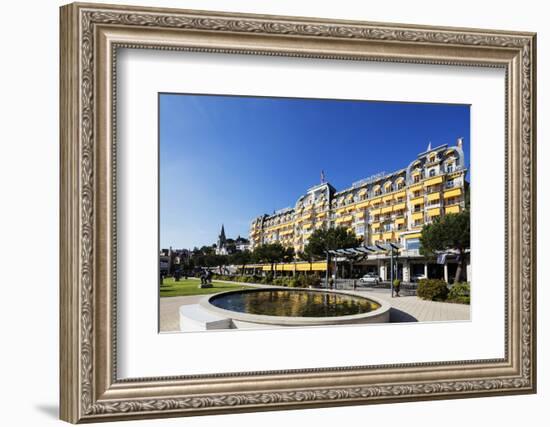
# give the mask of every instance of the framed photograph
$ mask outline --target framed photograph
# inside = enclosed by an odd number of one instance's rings
[[[529,393],[536,392],[536,326],[535,34],[529,33],[104,5],[74,4],[61,7],[61,220],[60,347],[61,419],[74,423],[85,422]]]

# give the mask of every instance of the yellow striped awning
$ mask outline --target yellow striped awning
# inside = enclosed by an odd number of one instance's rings
[[[283,270],[286,271],[294,271],[295,265],[295,264],[291,263],[293,264],[284,264],[284,266]]]
[[[405,219],[403,218],[399,218],[395,220],[395,224],[398,225],[403,224],[405,223]]]
[[[379,223],[381,222],[374,222],[376,223],[372,223],[372,225],[371,225],[373,229],[375,229],[379,228],[381,224]]]
[[[383,236],[382,236],[384,240],[389,239],[391,239],[393,236],[393,232],[387,232],[383,233]]]
[[[414,205],[419,205],[424,203],[424,197],[422,196],[419,197],[411,199],[411,204]]]
[[[262,270],[265,271],[269,271],[271,270],[271,266],[269,265],[264,265],[263,267],[262,265]]]
[[[325,212],[320,212],[316,214],[318,215],[317,216],[318,218],[325,217],[327,213]]]
[[[374,209],[373,209],[369,212],[373,215],[375,215],[380,214],[381,208],[376,208]]]
[[[356,206],[357,209],[366,208],[370,203],[369,201],[365,201],[361,203],[360,203],[357,205]]]
[[[306,213],[308,214],[304,214],[302,217],[302,220],[309,219],[313,216],[312,215],[311,213]]]
[[[327,262],[315,262],[311,264],[311,269],[314,271],[326,271],[327,264],[325,263]]]
[[[356,218],[359,219],[364,218],[364,212],[357,212],[355,215]]]
[[[310,263],[297,263],[296,266],[296,270],[299,271],[309,271],[310,269]]]
[[[394,198],[399,199],[397,198],[403,197],[403,199],[406,195],[406,193],[403,189],[403,191],[400,191],[396,193],[394,193]]]
[[[445,212],[446,214],[459,213],[460,211],[460,206],[458,205],[453,205],[455,206],[450,206],[445,208]]]
[[[382,214],[391,212],[392,210],[392,206],[386,206],[388,207],[381,208],[381,212]]]
[[[403,237],[406,239],[410,239],[417,238],[421,237],[421,233],[415,233],[411,234],[405,235]]]
[[[429,186],[439,184],[443,182],[443,176],[439,176],[434,178],[429,179],[426,181],[424,183],[425,186]]]
[[[384,196],[382,199],[383,202],[391,201],[392,200],[394,196],[392,195],[387,195],[389,196]]]
[[[312,224],[310,223],[305,224],[303,225],[303,229],[308,229],[312,227]]]
[[[428,194],[427,199],[429,201],[439,200],[440,198],[440,194],[441,193],[438,192],[434,193]]]
[[[378,203],[382,201],[382,197],[381,196],[374,198],[370,199],[370,201],[373,205],[374,204]]]
[[[423,212],[417,212],[412,214],[412,219],[415,220],[423,219],[424,215]]]
[[[440,208],[431,208],[433,209],[428,209],[427,213],[429,217],[439,216],[440,214]]]
[[[422,185],[418,184],[419,185],[416,185],[409,187],[409,191],[412,192],[418,191],[422,189]]]
[[[405,203],[398,203],[393,206],[393,211],[397,211],[405,209],[406,206]]]
[[[447,191],[444,192],[444,198],[446,199],[448,198],[460,196],[462,192],[461,188],[457,188]]]

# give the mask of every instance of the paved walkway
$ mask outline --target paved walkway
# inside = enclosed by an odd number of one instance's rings
[[[348,293],[361,295],[367,297],[371,296],[385,301],[389,303],[391,307],[390,314],[390,322],[426,322],[470,320],[470,306],[468,305],[441,302],[425,301],[415,296],[407,296],[391,298],[389,289],[371,289],[367,290],[345,291]],[[179,307],[182,305],[195,304],[207,295],[198,295],[194,296],[166,297],[160,298],[160,331],[164,332],[179,331]],[[265,285],[261,287],[270,287]]]

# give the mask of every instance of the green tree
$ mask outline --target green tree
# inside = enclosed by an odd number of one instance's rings
[[[243,275],[246,264],[249,263],[252,259],[252,254],[250,251],[246,250],[244,251],[238,251],[229,256],[230,262],[231,264],[236,265],[240,265],[241,267],[241,275]]]
[[[422,230],[420,241],[420,252],[426,256],[433,256],[442,251],[455,250],[459,251],[458,258],[458,265],[455,277],[454,283],[458,283],[463,275],[465,260],[465,251],[470,248],[470,213],[468,209],[456,214],[449,214],[436,218],[433,223],[425,225]]]
[[[343,227],[334,227],[336,228],[322,229],[318,229],[313,232],[309,239],[308,243],[305,247],[303,252],[300,256],[305,260],[324,259],[327,255],[327,251],[332,250],[351,248],[360,246],[362,242],[353,232]]]
[[[264,244],[259,246],[254,249],[253,255],[253,259],[258,262],[263,263],[267,263],[271,264],[271,271],[273,272],[274,267],[274,263],[293,260],[294,254],[294,250],[291,248],[286,248],[279,243],[273,243],[269,244]]]

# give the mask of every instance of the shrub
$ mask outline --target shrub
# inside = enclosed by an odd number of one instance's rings
[[[268,272],[263,278],[262,276],[261,283],[264,284],[272,284],[273,280],[273,274],[272,272]]]
[[[285,286],[285,282],[284,278],[280,277],[274,278],[272,284],[275,286]]]
[[[417,292],[417,296],[421,298],[426,300],[439,301],[444,301],[446,298],[448,293],[448,289],[445,281],[438,279],[423,279],[419,281]]]
[[[453,302],[465,304],[470,304],[470,284],[467,282],[458,282],[452,286],[449,292],[448,297],[448,301]]]

